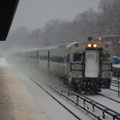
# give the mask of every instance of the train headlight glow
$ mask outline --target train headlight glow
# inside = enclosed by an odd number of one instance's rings
[[[92,44],[88,44],[88,47],[92,47]]]
[[[93,44],[93,47],[96,48],[97,48],[97,44]]]

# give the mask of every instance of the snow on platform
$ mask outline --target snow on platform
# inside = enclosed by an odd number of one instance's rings
[[[9,65],[5,59],[4,58],[0,58],[0,67],[9,67]]]
[[[9,66],[9,65],[4,58],[0,58],[0,120],[49,120],[47,116],[41,109],[37,107],[37,105],[33,99],[31,95],[23,83],[19,81],[19,80],[16,75],[11,69]]]

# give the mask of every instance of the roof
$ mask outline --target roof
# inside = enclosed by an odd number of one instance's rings
[[[0,0],[0,41],[5,41],[7,37],[11,24],[13,20],[14,15],[18,4],[19,0]]]
[[[68,43],[55,45],[41,48],[38,49],[41,50],[48,50],[52,49],[65,48],[69,48],[73,46],[74,44],[78,44],[78,42],[71,42],[73,43]]]

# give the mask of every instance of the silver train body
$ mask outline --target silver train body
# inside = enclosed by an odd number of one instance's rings
[[[88,93],[91,93],[100,92],[102,88],[106,88],[104,89],[110,88],[111,76],[112,63],[111,58],[111,46],[107,45],[103,43],[97,42],[85,42],[81,43],[76,42],[72,43],[61,45],[57,45],[57,46],[40,49],[29,51],[17,53],[18,54],[24,57],[26,57],[26,60],[30,60],[37,63],[39,67],[50,71],[51,72],[61,77],[65,78],[69,86],[70,87],[77,91]]]

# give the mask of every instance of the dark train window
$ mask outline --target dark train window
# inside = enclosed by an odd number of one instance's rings
[[[110,61],[110,54],[109,54],[106,52],[105,54],[104,52],[102,56],[103,62],[107,62]]]
[[[53,62],[64,64],[68,64],[69,60],[68,56],[50,56],[50,61]]]
[[[82,57],[82,54],[80,53],[74,53],[73,56],[73,61],[81,61]]]
[[[48,56],[41,56],[43,55],[39,56],[39,59],[42,60],[47,60],[48,58]]]
[[[52,56],[51,58],[50,56],[50,61],[53,62],[60,63],[64,63],[64,57],[58,56]]]

